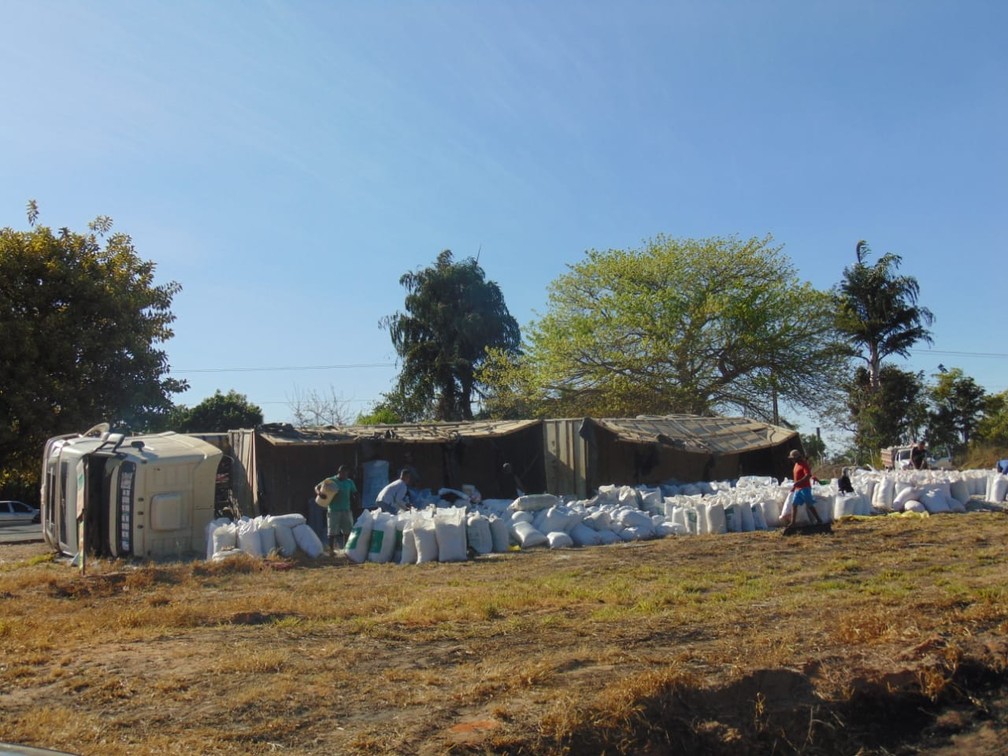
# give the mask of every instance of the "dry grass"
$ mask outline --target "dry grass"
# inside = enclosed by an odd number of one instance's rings
[[[221,563],[135,565],[92,561],[87,576],[36,551],[0,556],[0,645],[1,739],[84,753],[483,753],[855,751],[891,748],[891,738],[949,737],[929,730],[918,713],[980,699],[983,686],[1005,678],[1008,621],[1003,514],[977,513],[913,520],[880,518],[840,523],[830,536],[784,538],[776,533],[704,536],[558,552],[534,551],[441,565],[353,565],[331,558],[291,565],[242,559]],[[915,729],[892,728],[894,706]],[[875,718],[880,712],[891,718],[887,736]]]

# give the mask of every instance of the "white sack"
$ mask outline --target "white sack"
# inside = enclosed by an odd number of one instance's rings
[[[445,562],[466,561],[468,557],[466,538],[466,512],[465,507],[451,507],[438,510],[435,516],[435,531],[438,548],[438,561]]]
[[[969,487],[966,481],[960,478],[952,481],[950,484],[950,494],[956,501],[963,505],[965,505],[970,499]]]
[[[522,522],[512,523],[512,531],[521,547],[525,549],[543,545],[547,543],[547,539],[545,535],[533,527],[530,523]]]
[[[496,553],[504,553],[508,551],[510,546],[510,528],[506,520],[495,516],[490,516],[489,521],[493,550]]]
[[[273,525],[276,547],[280,554],[285,557],[292,557],[295,553],[297,549],[297,544],[292,531],[292,528],[284,525]]]
[[[323,552],[324,548],[322,543],[318,536],[312,528],[305,523],[303,523],[292,529],[292,533],[295,539],[297,545],[309,558],[318,558]]]
[[[262,550],[265,555],[269,555],[277,549],[275,533],[275,528],[267,521],[261,521],[258,526],[258,532],[260,537]]]
[[[576,546],[589,546],[598,545],[601,541],[598,532],[583,523],[579,523],[574,526],[570,532],[571,539]]]
[[[204,533],[206,546],[206,559],[210,560],[215,552],[213,535],[217,528],[231,523],[230,518],[222,517],[210,521],[205,527]]]
[[[560,500],[555,496],[551,494],[532,494],[518,497],[509,507],[515,511],[536,511],[560,504]]]
[[[438,544],[435,521],[432,517],[424,516],[414,519],[414,536],[417,554],[417,563],[433,562],[438,560]]]
[[[237,537],[237,527],[234,523],[228,522],[228,523],[220,525],[213,530],[212,538],[211,557],[215,554],[225,551],[236,549],[238,548]]]
[[[489,519],[482,515],[475,513],[468,517],[466,528],[467,541],[474,551],[478,554],[483,555],[491,553],[494,549],[493,541]]]
[[[357,519],[352,528],[346,543],[345,553],[349,560],[358,564],[366,562],[370,545],[370,540],[374,522],[374,515],[371,509],[365,509]],[[295,529],[295,537],[297,537],[297,531],[301,526]],[[300,539],[297,545],[301,546]]]
[[[714,534],[723,534],[727,532],[727,525],[725,509],[723,505],[719,502],[714,502],[707,507],[707,528],[706,532]]]
[[[413,523],[409,522],[405,526],[402,532],[402,545],[399,563],[402,565],[413,564],[417,563],[418,559],[414,527]]]
[[[275,526],[285,526],[289,528],[293,528],[306,522],[305,516],[299,513],[290,513],[282,515],[272,516],[272,515],[267,518],[269,522]]]
[[[551,549],[571,548],[574,544],[572,538],[566,532],[560,531],[554,531],[547,534],[547,539],[550,550]]]
[[[597,531],[597,536],[601,545],[610,545],[621,541],[621,538],[613,531],[609,529]]]
[[[587,514],[583,519],[584,524],[598,531],[606,530],[610,528],[611,520],[610,514],[606,511],[600,509]]]
[[[378,563],[385,563],[391,560],[396,544],[396,517],[386,512],[377,512],[373,517],[373,523],[366,560]]]
[[[253,520],[247,520],[241,522],[238,528],[238,545],[241,550],[252,557],[262,558],[266,555],[262,548],[262,541],[258,532],[258,523]]]

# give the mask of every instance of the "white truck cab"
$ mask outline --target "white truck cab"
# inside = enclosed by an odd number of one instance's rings
[[[110,433],[105,423],[79,435],[60,436],[48,440],[44,449],[41,492],[43,536],[51,548],[71,556],[83,549],[92,554],[126,558],[168,558],[203,552],[204,527],[214,518],[218,469],[228,460],[218,448],[198,438],[172,432],[134,436]]]

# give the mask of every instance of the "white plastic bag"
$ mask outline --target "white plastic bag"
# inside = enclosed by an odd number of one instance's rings
[[[312,528],[305,523],[302,523],[291,530],[298,547],[310,558],[318,558],[323,552],[324,548],[322,543],[318,536]]]
[[[438,548],[438,560],[443,562],[466,561],[468,557],[466,537],[466,511],[464,507],[450,507],[437,510],[435,517],[435,532]]]
[[[367,556],[368,561],[379,563],[386,563],[391,559],[396,543],[396,518],[392,515],[384,512],[380,512],[374,515]]]
[[[373,512],[369,509],[365,509],[357,519],[352,528],[346,544],[345,552],[350,561],[360,564],[366,561],[370,545],[371,532],[373,528]]]
[[[484,555],[492,552],[494,548],[493,540],[490,526],[490,522],[488,518],[478,513],[474,513],[467,518],[466,531],[467,541],[476,554]]]

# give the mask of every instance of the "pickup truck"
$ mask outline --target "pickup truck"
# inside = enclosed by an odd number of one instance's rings
[[[912,445],[908,446],[891,447],[882,449],[880,454],[882,467],[887,470],[899,470],[912,469],[911,459]],[[927,469],[949,470],[953,468],[950,456],[945,455],[935,458],[929,452],[927,459]]]

